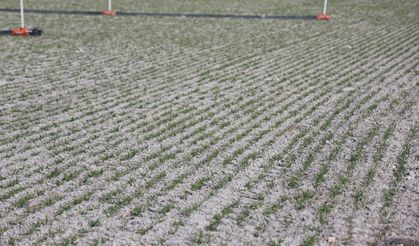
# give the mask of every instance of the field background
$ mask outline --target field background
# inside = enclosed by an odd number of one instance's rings
[[[239,245],[247,244],[326,245],[336,239],[336,244],[362,245],[417,237],[419,204],[418,169],[419,3],[414,0],[351,1],[331,0],[329,10],[334,19],[328,22],[309,20],[287,20],[127,17],[26,14],[26,25],[43,28],[44,35],[35,39],[0,36],[0,244],[145,244],[182,245],[186,244]],[[114,0],[114,9],[127,12],[233,14],[295,16],[316,15],[322,11],[322,1],[294,0],[156,0],[150,1]],[[107,7],[106,1],[69,1],[25,0],[28,9],[101,10]],[[0,12],[0,30],[15,27],[20,23],[18,14]],[[17,0],[1,0],[0,8],[19,8]]]

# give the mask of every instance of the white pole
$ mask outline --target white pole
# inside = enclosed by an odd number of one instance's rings
[[[112,9],[112,0],[109,0],[108,3],[108,10],[111,11]]]
[[[327,0],[325,0],[324,3],[323,14],[326,15],[327,11]]]
[[[24,28],[24,9],[23,11],[24,7],[23,4],[23,0],[20,0],[20,6],[21,10],[20,8],[21,18],[21,27]]]

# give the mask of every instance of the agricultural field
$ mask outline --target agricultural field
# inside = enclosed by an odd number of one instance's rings
[[[26,25],[43,28],[44,36],[28,38],[0,36],[0,245],[356,245],[419,245],[419,105],[419,4],[417,0],[330,0],[329,5],[330,21],[299,18],[290,19],[203,18],[135,16],[99,16],[26,13]],[[218,14],[281,16],[314,16],[322,11],[322,1],[299,0],[114,0],[114,9],[127,12]],[[27,9],[89,11],[106,9],[106,1],[74,0],[25,0]],[[0,30],[18,26],[20,21],[18,13],[0,11]],[[19,8],[17,0],[1,0],[0,8]]]

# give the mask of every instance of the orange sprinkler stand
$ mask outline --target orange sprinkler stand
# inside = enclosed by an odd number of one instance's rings
[[[329,15],[327,15],[327,8],[328,0],[324,0],[324,3],[323,10],[322,14],[321,14],[317,16],[316,17],[317,20],[330,20],[331,18],[331,16]]]
[[[28,36],[30,33],[29,29],[25,27],[19,27],[21,28],[16,28],[12,29],[12,35],[19,36]]]
[[[20,0],[20,8],[21,20],[21,24],[19,28],[14,28],[10,30],[4,30],[0,31],[0,35],[4,35],[23,36],[38,36],[42,35],[42,30],[35,28],[27,28],[25,27],[24,16],[24,1],[22,0]]]
[[[331,18],[331,16],[326,14],[321,14],[315,17],[317,18],[315,19],[320,20],[330,20]]]
[[[104,15],[116,16],[116,11],[111,10],[108,10],[100,12]]]

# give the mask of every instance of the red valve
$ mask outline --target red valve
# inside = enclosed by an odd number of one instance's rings
[[[315,17],[317,18],[315,19],[320,20],[330,20],[331,18],[331,16],[326,14],[321,14]]]
[[[16,28],[12,29],[12,35],[19,36],[28,36],[30,32],[28,28],[24,27],[19,27],[21,28]]]
[[[104,15],[116,16],[116,11],[108,10],[100,12]]]

